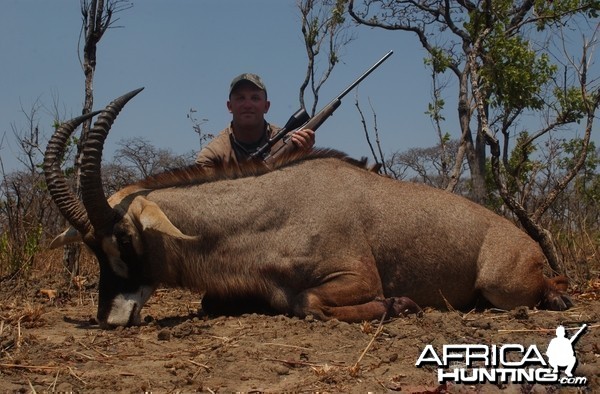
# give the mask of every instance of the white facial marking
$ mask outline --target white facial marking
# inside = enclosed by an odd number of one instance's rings
[[[107,319],[107,324],[114,326],[125,326],[130,322],[135,325],[140,324],[141,320],[140,312],[143,306],[152,294],[154,290],[151,286],[141,286],[138,292],[120,294],[113,300],[111,309]]]

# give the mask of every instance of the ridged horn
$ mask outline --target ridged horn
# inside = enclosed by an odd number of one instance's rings
[[[44,170],[47,187],[52,199],[57,206],[62,215],[66,218],[71,225],[84,236],[89,233],[92,229],[84,207],[79,199],[75,195],[68,184],[61,167],[61,163],[64,157],[67,141],[75,129],[86,120],[99,114],[101,111],[97,111],[74,118],[60,125],[54,133],[48,143],[44,157]]]
[[[114,223],[117,213],[109,205],[103,189],[101,174],[101,162],[104,142],[114,121],[127,102],[144,89],[142,88],[130,92],[112,101],[101,113],[91,129],[84,144],[83,151],[81,169],[81,180],[82,198],[89,220],[94,228],[96,234],[107,234]]]

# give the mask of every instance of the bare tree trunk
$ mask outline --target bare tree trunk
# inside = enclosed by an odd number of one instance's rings
[[[341,16],[340,4],[334,0],[317,1],[313,0],[298,0],[297,5],[300,11],[302,20],[302,30],[308,61],[305,77],[299,89],[299,100],[302,108],[306,108],[305,97],[305,91],[310,83],[313,101],[309,114],[314,115],[316,111],[320,90],[329,77],[334,67],[339,61],[340,50],[355,38],[347,35],[349,25]],[[327,68],[318,76],[316,61],[321,53],[323,44],[326,52],[322,55],[327,57]]]
[[[517,217],[519,221],[529,235],[537,242],[538,242],[544,253],[552,270],[556,273],[561,273],[563,270],[551,233],[545,229],[529,215],[527,211],[510,193],[500,174],[500,145],[498,140],[489,128],[488,120],[484,102],[484,95],[479,85],[479,72],[476,58],[477,50],[474,50],[470,55],[467,60],[471,69],[471,82],[473,94],[477,109],[478,120],[481,130],[481,135],[485,138],[491,149],[491,163],[493,176],[500,195],[505,203]],[[474,44],[474,48],[477,49],[481,44],[482,39],[490,30],[480,33],[480,37]]]
[[[530,214],[509,192],[506,181],[502,177],[500,167],[500,145],[498,140],[492,133],[489,127],[482,93],[478,83],[479,77],[476,60],[474,52],[468,59],[471,69],[471,82],[478,113],[478,119],[482,129],[482,134],[486,139],[491,148],[491,162],[493,177],[499,192],[504,202],[515,215],[528,234],[540,245],[552,270],[556,273],[564,273],[564,268],[558,254],[552,234],[540,224],[542,216],[585,164],[595,113],[600,104],[600,95],[598,90],[589,93],[586,85],[587,73],[586,52],[588,48],[584,47],[584,54],[579,76],[582,96],[586,114],[586,128],[581,149],[570,171],[561,179],[557,183],[547,195],[536,211]],[[475,45],[480,44],[476,41]]]
[[[121,0],[108,0],[105,4],[105,0],[81,0],[80,4],[82,17],[83,17],[81,35],[84,39],[83,52],[83,60],[79,59],[85,76],[85,84],[84,88],[85,94],[82,115],[92,112],[93,106],[93,84],[97,61],[97,46],[106,31],[111,25],[114,14],[132,6],[129,2]],[[79,268],[80,244],[72,244],[65,246],[63,257],[63,263],[71,278],[79,274]],[[84,142],[87,138],[91,125],[92,120],[90,119],[85,121],[82,125],[81,137],[78,143],[75,164],[76,194],[80,195],[80,172],[81,156]]]
[[[377,147],[377,153],[371,141],[368,128],[366,120],[362,111],[359,104],[358,95],[356,95],[355,100],[355,106],[360,116],[367,143],[368,144],[373,157],[375,161],[375,165],[370,168],[375,171],[376,168],[378,173],[380,169],[381,169],[385,175],[389,175],[387,166],[386,162],[381,146],[378,130],[376,113],[372,105],[370,105],[373,116],[373,129],[375,137],[375,143]]]

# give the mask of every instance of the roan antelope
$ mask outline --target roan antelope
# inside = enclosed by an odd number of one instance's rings
[[[159,285],[192,289],[204,293],[203,307],[213,312],[236,310],[269,312],[354,322],[399,316],[420,309],[416,306],[471,308],[481,299],[498,308],[509,309],[522,305],[564,310],[572,304],[561,292],[561,279],[546,279],[541,272],[546,260],[538,245],[511,222],[462,197],[424,185],[394,180],[367,170],[366,165],[335,151],[319,150],[300,158],[291,158],[271,170],[252,166],[242,172],[225,169],[212,170],[191,166],[154,176],[124,188],[106,199],[101,182],[101,159],[104,141],[119,111],[139,90],[116,99],[101,112],[84,144],[81,177],[82,201],[78,200],[69,188],[59,164],[69,135],[86,117],[75,118],[59,127],[49,142],[44,163],[47,185],[54,201],[72,226],[50,244],[55,247],[82,240],[96,255],[100,267],[98,321],[102,327],[138,324],[142,307]]]

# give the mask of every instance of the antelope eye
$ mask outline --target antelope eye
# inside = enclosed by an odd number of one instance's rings
[[[120,247],[121,246],[130,246],[132,243],[132,239],[131,235],[127,234],[117,235],[117,241]]]

